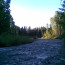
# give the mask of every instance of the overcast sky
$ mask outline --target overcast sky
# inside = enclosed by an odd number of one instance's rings
[[[23,26],[27,26],[27,27],[31,26],[31,28],[39,27],[44,26],[46,26],[47,23],[50,24],[50,18],[54,16],[55,12],[56,11],[57,11],[60,6],[60,0],[11,0],[11,8],[10,6],[12,16],[13,16],[16,26],[17,25],[21,27]]]

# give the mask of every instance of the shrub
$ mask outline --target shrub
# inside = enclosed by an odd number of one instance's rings
[[[34,40],[29,38],[32,38],[28,36],[24,36],[14,35],[3,33],[5,34],[0,35],[0,46],[2,47],[11,46],[23,44],[31,42],[35,41]]]

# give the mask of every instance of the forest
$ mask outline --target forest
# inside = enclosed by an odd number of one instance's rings
[[[0,47],[3,47],[16,45],[25,44],[31,42],[32,42],[37,39],[39,38],[46,39],[64,39],[65,41],[65,0],[62,0],[61,4],[59,4],[63,7],[58,9],[60,10],[56,11],[56,12],[53,18],[52,16],[50,19],[51,24],[50,25],[50,27],[47,23],[47,27],[44,27],[43,25],[43,27],[31,29],[31,27],[28,27],[28,28],[25,26],[20,28],[20,27],[15,25],[15,21],[14,21],[12,16],[10,12],[11,12],[10,8],[10,4],[11,0],[0,0]]]

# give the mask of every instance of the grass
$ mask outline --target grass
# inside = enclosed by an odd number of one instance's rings
[[[58,37],[54,35],[49,35],[51,36],[46,36],[40,37],[43,39],[56,39]]]
[[[0,47],[1,47],[14,46],[22,44],[30,43],[34,41],[35,40],[30,38],[32,37],[28,36],[23,36],[15,35],[7,34],[3,34],[1,35],[0,36]]]

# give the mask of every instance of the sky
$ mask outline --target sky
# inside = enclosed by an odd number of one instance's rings
[[[30,26],[32,28],[39,27],[43,26],[42,27],[47,25],[47,23],[50,24],[50,18],[54,16],[55,15],[55,11],[59,10],[57,9],[60,8],[61,4],[60,6],[60,0],[11,0],[11,4],[10,7],[11,11],[11,15],[12,15],[15,22],[15,26],[16,25],[20,27],[24,27],[25,26],[29,27]]]

